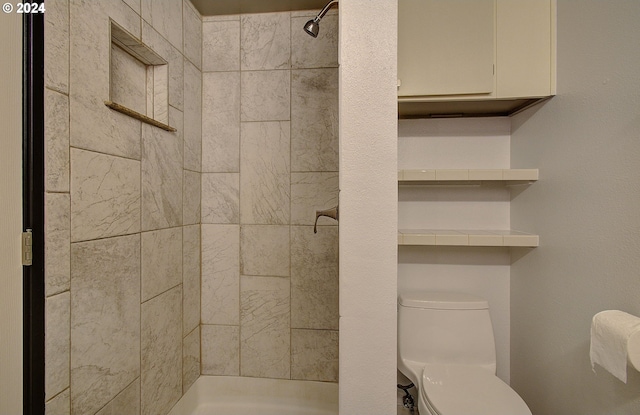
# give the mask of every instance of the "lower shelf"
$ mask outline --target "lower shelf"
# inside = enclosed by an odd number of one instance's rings
[[[518,231],[510,230],[444,230],[422,229],[402,229],[398,231],[398,245],[446,246],[493,246],[516,247],[537,247],[539,244],[539,236]]]

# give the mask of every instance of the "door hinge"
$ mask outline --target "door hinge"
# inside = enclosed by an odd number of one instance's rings
[[[32,247],[33,245],[32,230],[28,229],[22,233],[22,266],[31,266],[33,258],[33,251]]]

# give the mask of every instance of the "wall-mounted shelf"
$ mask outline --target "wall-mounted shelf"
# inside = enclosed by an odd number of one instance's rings
[[[539,246],[539,239],[538,235],[530,234],[513,230],[444,230],[422,229],[402,229],[398,231],[398,245],[441,246],[482,246],[505,247],[528,247],[532,248]]]
[[[398,245],[439,246],[482,246],[505,247],[537,247],[539,243],[539,236],[515,230],[476,230],[422,229],[400,229],[398,233]],[[398,171],[398,181],[400,185],[478,185],[484,182],[495,183],[502,183],[506,185],[529,184],[539,180],[539,169],[405,169]]]
[[[398,181],[402,184],[454,184],[459,183],[463,184],[487,181],[504,182],[507,184],[513,184],[530,183],[538,180],[539,174],[538,169],[407,169],[398,171]]]

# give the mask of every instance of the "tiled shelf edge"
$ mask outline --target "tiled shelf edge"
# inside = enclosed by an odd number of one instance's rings
[[[105,105],[113,110],[114,110],[146,123],[170,132],[176,132],[177,129],[147,116],[136,111],[114,102],[110,101],[104,101]]]
[[[528,247],[532,248],[539,246],[539,236],[518,231],[512,230],[445,230],[423,229],[400,229],[398,232],[398,245],[444,246],[482,246],[505,247]]]
[[[501,181],[509,183],[525,183],[537,181],[539,176],[539,169],[405,169],[398,171],[398,181],[401,183],[442,183],[467,182],[492,181]]]

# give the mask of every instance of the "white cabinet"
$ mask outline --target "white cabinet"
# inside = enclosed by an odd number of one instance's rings
[[[494,28],[495,5],[493,0],[399,0],[398,47],[398,77],[401,81],[397,92],[402,96],[428,96],[470,94],[488,95],[494,91],[494,71],[495,51]]]
[[[398,95],[400,116],[441,115],[469,115],[486,114],[507,115],[555,94],[555,0],[398,0]]]
[[[497,0],[496,15],[497,43],[497,56],[496,65],[497,87],[496,98],[541,97],[552,96],[556,93],[555,78],[555,1],[549,0],[528,0],[524,1],[502,0]]]

